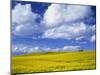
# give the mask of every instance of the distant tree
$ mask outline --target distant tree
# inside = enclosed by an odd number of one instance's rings
[[[79,52],[83,52],[85,50],[79,50]]]

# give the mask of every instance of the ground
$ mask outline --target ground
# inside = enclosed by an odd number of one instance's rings
[[[96,67],[96,52],[94,51],[84,51],[80,52],[56,52],[40,53],[36,53],[28,54],[17,56],[13,56],[12,59],[12,74],[27,73],[33,73],[48,72],[64,71],[80,70],[95,69]]]

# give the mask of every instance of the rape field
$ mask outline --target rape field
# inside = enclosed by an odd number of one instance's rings
[[[81,52],[56,52],[40,53],[36,53],[35,55],[35,53],[23,55],[17,56],[13,56],[12,59],[12,74],[16,75],[15,74],[33,73],[48,72],[63,71],[81,70],[95,69],[96,67],[96,58],[95,60],[96,52],[94,51],[85,51]]]

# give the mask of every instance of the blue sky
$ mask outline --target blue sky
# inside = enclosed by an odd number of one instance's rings
[[[94,6],[79,5],[61,4],[42,3],[40,2],[29,2],[17,1],[13,1],[12,4],[12,52],[16,53],[20,53],[22,52],[27,53],[34,52],[53,51],[65,51],[67,50],[72,51],[76,51],[80,49],[87,50],[95,50],[95,35],[96,17],[96,7]]]

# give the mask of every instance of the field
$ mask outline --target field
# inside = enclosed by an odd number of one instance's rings
[[[43,53],[39,53],[35,54],[35,53],[23,55],[17,56],[13,56],[12,59],[12,74],[27,73],[32,73],[47,72],[59,71],[80,70],[95,69],[96,67],[96,61],[95,57],[96,59],[95,55],[96,57],[95,53],[96,55],[95,51],[85,51],[81,52],[53,52]]]

